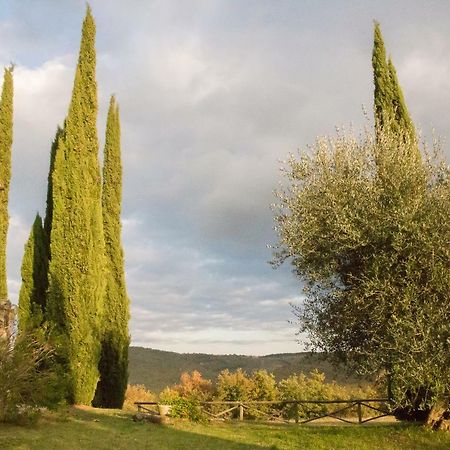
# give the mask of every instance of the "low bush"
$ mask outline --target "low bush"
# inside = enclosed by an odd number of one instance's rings
[[[166,388],[159,394],[159,402],[172,405],[172,416],[197,420],[201,410],[201,402],[210,399],[221,402],[241,402],[245,404],[245,417],[251,419],[260,419],[269,418],[272,414],[281,415],[287,420],[298,419],[303,420],[321,415],[325,415],[350,405],[337,403],[325,404],[260,404],[252,405],[248,403],[255,401],[263,402],[267,401],[314,400],[324,401],[372,398],[380,396],[372,386],[360,387],[339,385],[335,382],[326,382],[325,375],[317,370],[312,371],[308,376],[302,373],[293,375],[277,383],[273,374],[269,373],[265,370],[254,371],[250,377],[241,368],[235,371],[223,370],[218,376],[216,384],[215,395],[211,397],[213,391],[212,384],[209,380],[204,380],[199,372],[195,371],[190,375],[185,372],[181,377],[180,384]],[[210,404],[206,407],[211,414],[217,414],[228,408],[223,405]],[[341,417],[357,416],[356,406],[337,413]],[[236,408],[220,416],[224,419],[238,418],[240,409]],[[378,413],[369,408],[363,407],[363,417],[369,417]]]
[[[36,421],[40,411],[39,407],[54,407],[64,402],[64,398],[66,378],[55,357],[55,349],[47,341],[44,335],[39,332],[25,332],[6,340],[0,338],[0,422],[15,422],[20,423]]]
[[[172,400],[168,403],[171,407],[170,413],[170,417],[187,419],[195,422],[204,421],[205,417],[200,404],[198,400],[192,399],[186,399],[181,397]]]
[[[152,402],[156,400],[156,396],[143,385],[132,385],[128,384],[122,409],[129,411],[135,411],[136,407],[135,402]]]
[[[159,394],[159,404],[171,405],[170,417],[186,419],[197,422],[202,420],[205,418],[199,401],[196,397],[187,398],[183,398],[178,390],[167,387]]]
[[[326,401],[337,400],[346,400],[368,398],[372,398],[377,396],[376,390],[370,387],[351,387],[339,385],[336,382],[326,383],[324,374],[314,369],[308,376],[302,373],[298,375],[293,375],[281,381],[278,386],[280,395],[279,400],[322,400]],[[288,404],[283,409],[283,416],[288,419],[298,418],[305,419],[332,412],[350,405],[346,404],[336,404]],[[348,409],[337,414],[342,417],[354,416],[357,412],[352,409]],[[365,416],[369,415],[373,415],[373,410],[364,407],[363,412]]]

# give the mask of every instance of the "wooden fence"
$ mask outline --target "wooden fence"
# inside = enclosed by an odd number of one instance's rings
[[[385,398],[373,399],[329,400],[297,400],[275,401],[212,401],[200,402],[201,407],[206,416],[213,420],[237,419],[242,421],[248,419],[278,422],[304,424],[328,417],[333,418],[351,424],[361,424],[390,415],[389,406],[389,399]],[[158,402],[136,402],[138,412],[155,413],[158,407]],[[376,414],[364,417],[364,412],[375,412]]]

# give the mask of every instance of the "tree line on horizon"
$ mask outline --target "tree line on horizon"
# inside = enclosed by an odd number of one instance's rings
[[[37,213],[25,249],[21,270],[22,280],[18,308],[18,333],[39,335],[41,340],[51,343],[55,349],[55,363],[60,365],[59,373],[64,380],[64,396],[69,403],[114,408],[122,407],[128,379],[129,315],[129,300],[126,291],[120,221],[122,194],[122,177],[119,106],[114,96],[111,97],[107,118],[103,168],[101,174],[99,162],[99,147],[97,133],[97,86],[96,77],[95,24],[89,4],[82,26],[80,49],[68,113],[51,146],[46,205],[44,221]],[[11,334],[11,305],[8,299],[6,280],[6,238],[8,226],[8,194],[11,172],[11,157],[13,114],[13,67],[5,70],[0,107],[0,329],[4,338]]]

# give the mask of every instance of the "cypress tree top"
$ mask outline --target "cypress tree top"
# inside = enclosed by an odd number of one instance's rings
[[[120,141],[120,129],[119,108],[114,96],[112,96],[110,102],[108,114],[105,141],[103,177],[102,201],[105,241],[109,244],[115,244],[112,248],[108,245],[107,254],[112,250],[117,250],[121,248],[120,236],[121,230],[120,213],[121,215],[122,179],[122,173]],[[122,261],[119,265],[123,265]]]
[[[379,23],[375,21],[374,32],[374,43],[372,57],[372,61],[374,81],[374,108],[375,124],[376,128],[382,128],[388,123],[394,133],[399,133],[414,138],[415,132],[413,124],[408,112],[394,66],[391,59],[387,59],[386,52]]]
[[[372,57],[372,61],[374,81],[374,105],[375,123],[382,125],[385,114],[385,111],[390,111],[392,106],[391,104],[392,98],[391,85],[384,43],[381,32],[379,23],[375,21],[374,32],[374,41]]]

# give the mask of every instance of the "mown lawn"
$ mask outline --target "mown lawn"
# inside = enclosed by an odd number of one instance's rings
[[[227,449],[236,450],[277,449],[281,450],[328,449],[362,450],[367,449],[419,450],[427,449],[450,449],[450,433],[428,431],[418,426],[394,423],[389,424],[354,426],[319,426],[271,425],[246,423],[198,424],[180,421],[164,426],[145,423],[134,423],[131,419],[131,414],[118,411],[110,411],[70,408],[59,414],[47,414],[37,425],[26,427],[7,425],[0,425],[0,449],[21,449],[64,450],[79,449],[94,450],[99,449],[118,450],[122,449],[195,450],[218,450]]]

